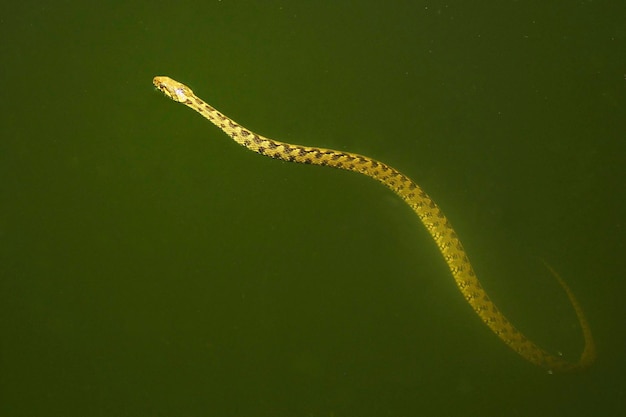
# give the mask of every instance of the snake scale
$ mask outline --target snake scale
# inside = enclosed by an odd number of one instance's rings
[[[168,77],[160,76],[154,78],[153,84],[168,97],[176,102],[182,103],[199,113],[219,128],[239,144],[259,154],[289,162],[326,166],[357,172],[377,180],[389,188],[411,207],[431,235],[449,268],[458,287],[466,300],[482,320],[502,341],[526,360],[551,372],[560,372],[584,369],[595,361],[595,347],[590,328],[580,305],[569,287],[552,268],[548,267],[566,293],[576,313],[584,339],[584,349],[577,363],[566,361],[559,355],[552,354],[540,347],[515,328],[512,324],[490,299],[478,280],[459,238],[442,211],[428,195],[412,180],[397,170],[383,163],[362,155],[328,149],[290,144],[267,138],[250,131],[226,116],[196,96],[190,88]]]

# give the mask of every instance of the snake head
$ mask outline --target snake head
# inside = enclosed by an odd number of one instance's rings
[[[193,95],[193,93],[191,89],[183,84],[176,81],[166,76],[156,76],[153,80],[154,86],[162,92],[168,97],[176,102],[184,103],[188,102]]]

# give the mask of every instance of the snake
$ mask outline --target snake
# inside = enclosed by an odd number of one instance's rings
[[[196,96],[189,87],[166,76],[158,76],[153,79],[154,86],[172,100],[193,109],[220,129],[237,143],[259,154],[282,161],[330,167],[359,173],[378,181],[390,189],[414,211],[436,244],[451,273],[458,288],[473,310],[497,337],[516,353],[529,362],[551,373],[581,370],[587,368],[595,361],[596,353],[594,340],[585,314],[573,292],[555,270],[546,264],[547,268],[562,287],[574,310],[583,336],[584,347],[577,362],[565,360],[560,353],[551,353],[539,346],[515,327],[490,298],[478,279],[458,235],[440,208],[424,190],[408,177],[393,167],[369,157],[354,153],[316,147],[304,146],[282,142],[262,136],[242,126]]]

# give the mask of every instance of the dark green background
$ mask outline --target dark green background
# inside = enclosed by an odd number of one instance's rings
[[[444,2],[250,1],[107,2],[106,6],[75,1],[5,2],[0,11],[0,238],[0,416],[577,416],[626,414],[626,247],[625,243],[626,11],[623,2],[580,1],[551,5],[543,1]],[[341,171],[278,162],[244,150],[188,108],[170,101],[151,86],[153,75],[168,75],[188,84],[201,97],[248,128],[278,140],[358,152],[386,162],[406,173],[431,194],[455,225],[488,292],[517,325],[541,345],[575,360],[582,344],[576,320],[562,291],[541,265],[544,258],[567,279],[589,316],[598,344],[598,361],[587,373],[551,376],[518,358],[483,325],[460,295],[436,248],[413,213],[388,190],[365,177]]]

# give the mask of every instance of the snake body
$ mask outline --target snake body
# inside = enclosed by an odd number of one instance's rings
[[[168,77],[160,76],[154,78],[153,84],[168,97],[195,110],[219,128],[239,144],[262,155],[290,162],[326,166],[357,172],[377,180],[389,188],[410,206],[417,215],[434,240],[450,270],[457,285],[464,297],[480,318],[502,341],[526,360],[551,372],[559,372],[583,369],[592,364],[595,359],[595,346],[589,325],[582,309],[570,288],[552,268],[548,268],[563,288],[573,307],[581,327],[584,340],[584,348],[578,362],[570,362],[541,348],[515,328],[489,297],[477,278],[467,255],[456,232],[440,208],[416,183],[402,173],[386,164],[362,155],[328,149],[289,144],[264,137],[245,128],[220,112],[196,96],[190,88]]]

